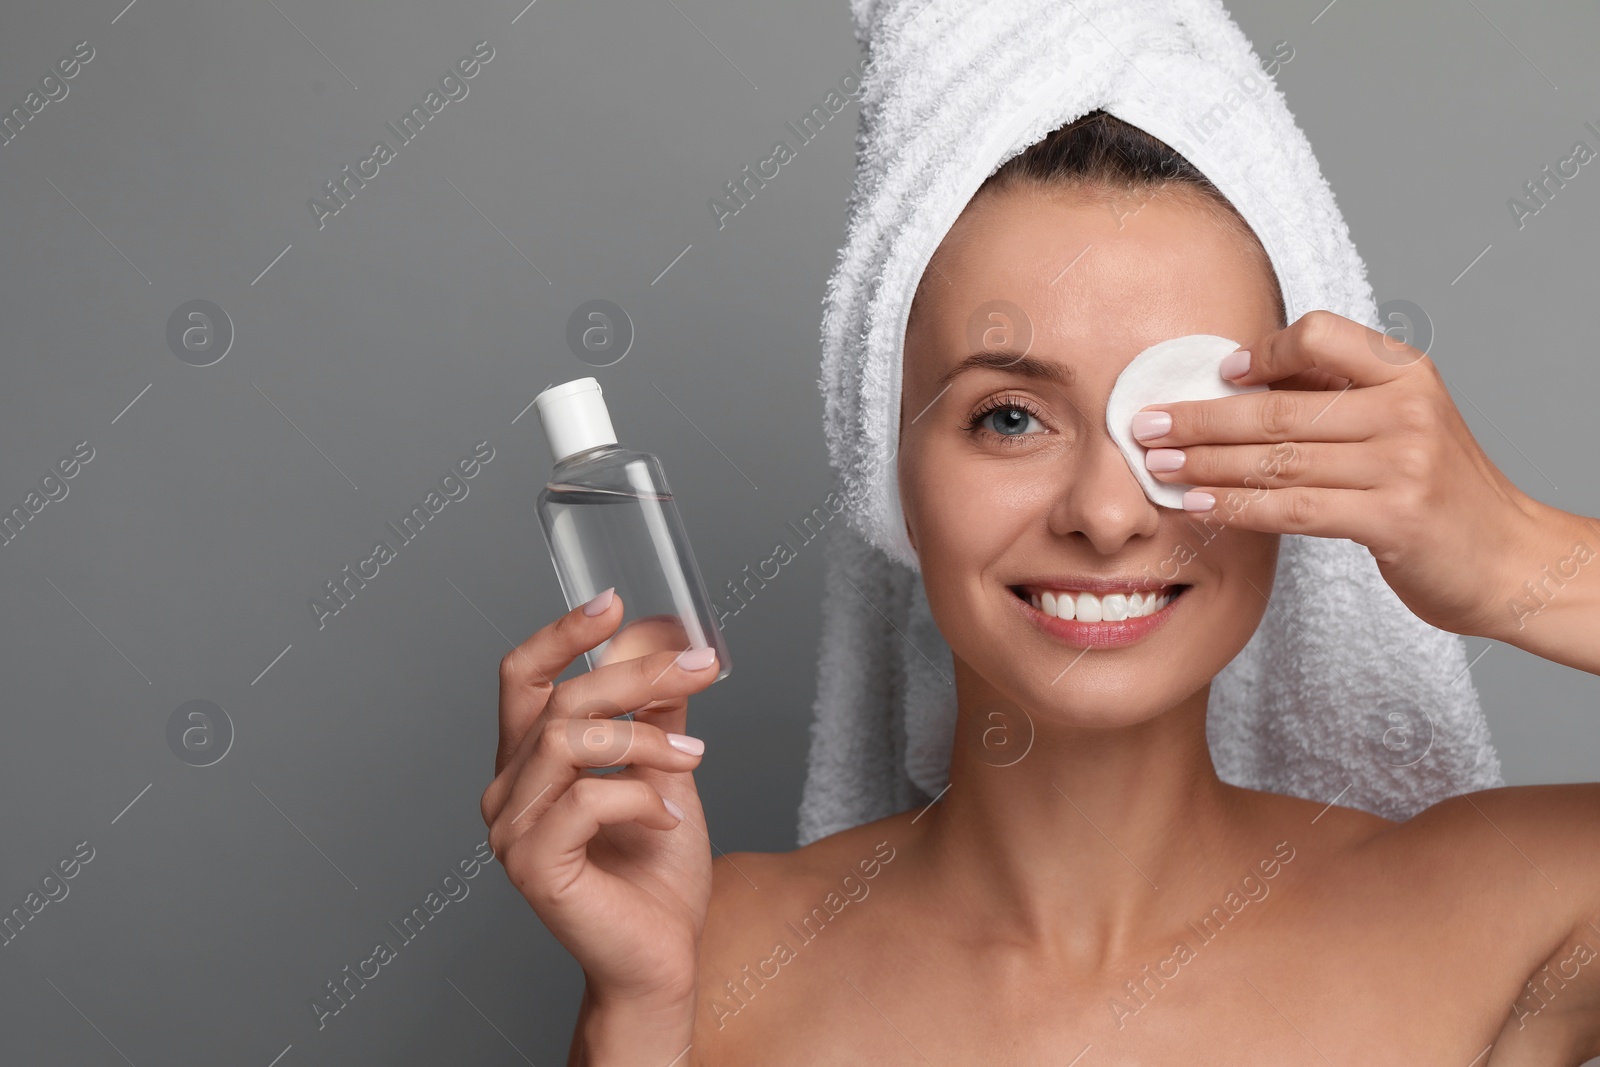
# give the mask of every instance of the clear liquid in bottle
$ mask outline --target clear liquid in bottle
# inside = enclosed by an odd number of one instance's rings
[[[617,445],[596,379],[586,378],[551,387],[535,398],[556,462],[549,482],[539,495],[536,509],[564,597],[570,609],[612,586],[623,603],[623,622],[610,638],[585,654],[591,668],[661,651],[679,652],[709,646],[717,648],[719,682],[731,672],[730,657],[659,458]]]

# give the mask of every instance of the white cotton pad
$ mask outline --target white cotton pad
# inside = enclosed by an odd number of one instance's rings
[[[1221,377],[1219,366],[1224,357],[1240,348],[1238,343],[1219,336],[1200,334],[1176,337],[1156,344],[1139,353],[1122,371],[1111,390],[1106,407],[1107,428],[1148,497],[1158,505],[1181,510],[1183,493],[1194,486],[1158,480],[1145,466],[1146,446],[1131,435],[1131,418],[1137,412],[1150,405],[1220,398],[1237,394],[1268,390],[1268,385],[1239,386]]]

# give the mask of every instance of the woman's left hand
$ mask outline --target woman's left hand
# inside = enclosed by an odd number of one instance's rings
[[[1216,504],[1191,515],[1257,531],[1349,538],[1370,549],[1385,580],[1413,613],[1434,626],[1459,634],[1496,635],[1508,600],[1521,585],[1526,566],[1567,532],[1546,529],[1559,513],[1521,492],[1485,455],[1466,426],[1433,362],[1420,350],[1333,312],[1316,309],[1249,346],[1249,371],[1231,380],[1241,385],[1270,384],[1269,390],[1210,400],[1151,405],[1143,411],[1168,411],[1173,423],[1168,433],[1139,439],[1148,449],[1181,450],[1182,466],[1155,477],[1210,493]]]

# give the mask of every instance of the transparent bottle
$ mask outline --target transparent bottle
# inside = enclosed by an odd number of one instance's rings
[[[731,673],[731,659],[660,462],[655,455],[619,446],[597,378],[587,377],[549,387],[534,399],[555,463],[549,481],[536,500],[539,520],[569,610],[611,586],[623,602],[624,617],[616,633],[585,655],[591,668],[664,650],[682,651],[709,646],[716,647],[720,681]]]

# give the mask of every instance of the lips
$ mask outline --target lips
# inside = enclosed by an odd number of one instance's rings
[[[1089,648],[1119,647],[1139,640],[1161,627],[1170,618],[1189,586],[1134,582],[1100,596],[1081,589],[1053,589],[1034,585],[1011,586],[1009,598],[1030,623],[1048,635],[1074,647]],[[1056,600],[1057,615],[1043,609],[1043,598],[1047,594]],[[1129,608],[1135,602],[1141,614],[1131,614]],[[1151,611],[1147,597],[1154,599],[1155,607]],[[1079,608],[1085,609],[1083,617],[1078,617]],[[1123,617],[1105,619],[1106,614]]]
[[[1030,585],[1012,588],[1014,592],[1048,615],[1068,620],[1077,619],[1086,622],[1115,621],[1149,615],[1166,606],[1183,587],[1178,585],[1161,586],[1144,590],[1113,590],[1100,594],[1074,587],[1045,588]]]

